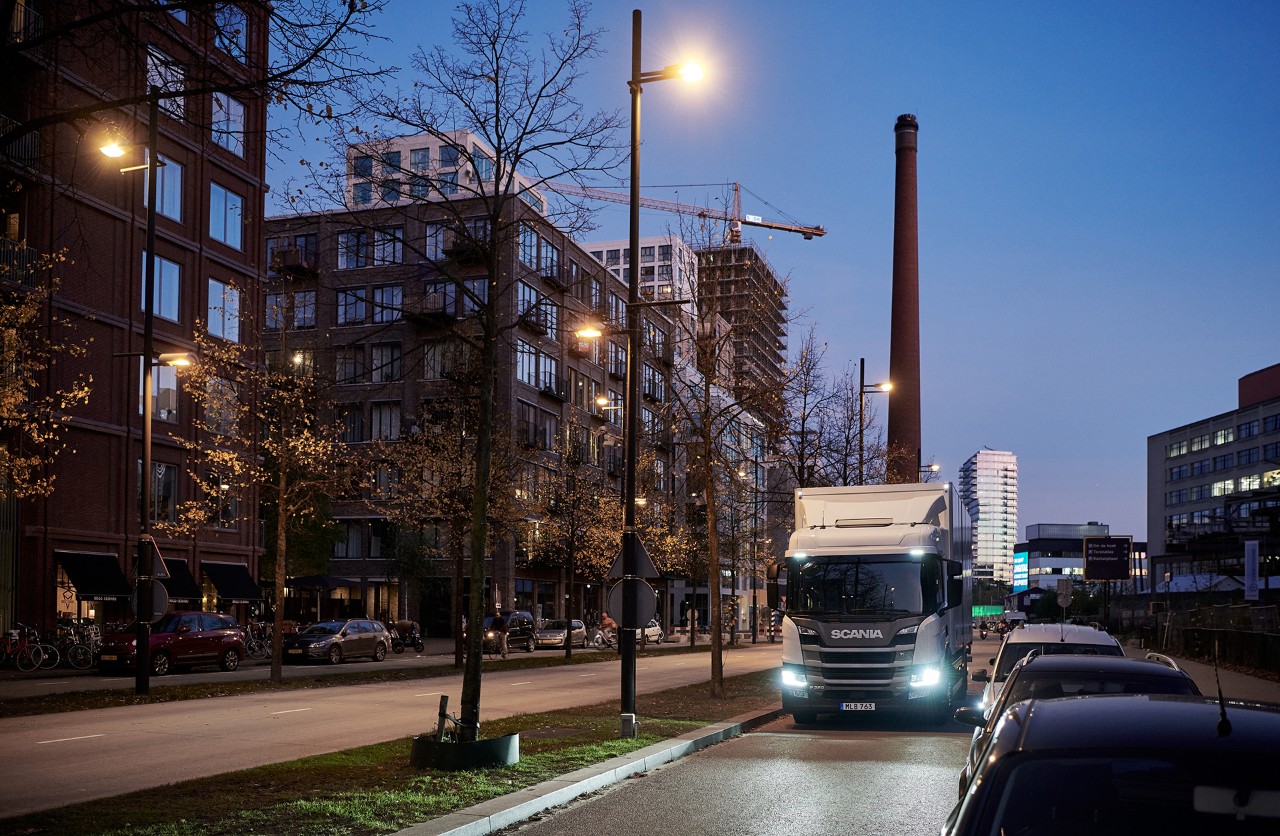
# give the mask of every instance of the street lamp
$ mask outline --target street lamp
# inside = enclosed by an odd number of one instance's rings
[[[628,83],[631,101],[630,185],[629,224],[630,270],[628,288],[627,326],[629,335],[625,405],[623,507],[624,518],[621,545],[623,583],[637,576],[640,569],[641,546],[636,528],[636,507],[638,452],[640,429],[638,404],[641,396],[641,354],[639,241],[640,191],[640,106],[643,83],[678,78],[693,81],[702,77],[701,68],[694,65],[669,65],[661,70],[647,73],[641,70],[642,14],[637,8],[633,11],[632,72]],[[626,600],[621,614],[619,644],[621,660],[621,677],[620,738],[634,738],[637,732],[635,720],[636,684],[636,629],[640,627],[635,601]]]
[[[892,383],[884,382],[870,386],[865,385],[865,358],[860,358],[859,367],[858,422],[858,439],[857,443],[858,451],[858,485],[864,484],[865,478],[865,450],[864,441],[865,419],[865,395],[875,393],[889,393],[892,388]]]
[[[147,170],[147,204],[143,298],[142,391],[143,395],[142,461],[139,490],[142,495],[140,529],[137,547],[136,607],[137,611],[135,689],[137,695],[149,694],[150,656],[149,644],[154,588],[154,563],[156,548],[151,532],[152,445],[154,341],[155,245],[157,211],[159,88],[153,85],[149,91],[147,157],[145,166],[135,166],[121,169],[122,173],[143,169]],[[117,139],[113,139],[99,149],[108,157],[118,158],[126,152]]]

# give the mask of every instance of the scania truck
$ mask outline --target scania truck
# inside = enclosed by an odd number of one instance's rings
[[[799,489],[795,490],[795,526],[782,564],[771,569],[767,588],[771,608],[783,611],[781,691],[783,707],[800,724],[814,723],[820,713],[909,711],[941,723],[965,697],[971,634],[972,529],[970,519],[951,484],[923,483]]]

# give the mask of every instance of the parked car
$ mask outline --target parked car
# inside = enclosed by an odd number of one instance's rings
[[[638,635],[638,637],[642,643],[647,643],[651,642],[661,644],[665,639],[665,633],[658,621],[652,618]]]
[[[586,626],[581,620],[572,619],[569,623],[562,619],[550,619],[544,621],[536,632],[536,645],[540,648],[563,648],[565,644],[565,636],[567,628],[572,634],[571,642],[573,646],[586,647]]]
[[[1272,834],[1280,831],[1280,770],[1275,769],[1275,753],[1280,750],[1280,706],[1179,695],[1102,695],[1018,702],[1003,712],[972,782],[942,829],[943,836],[970,836],[994,834]]]
[[[984,709],[968,706],[957,709],[954,715],[955,721],[974,727],[966,762],[960,773],[959,792],[963,797],[997,721],[1009,706],[1026,699],[1051,699],[1064,697],[1119,693],[1200,695],[1200,690],[1193,680],[1169,657],[1150,652],[1145,659],[1091,655],[1046,655],[1033,651],[1014,665],[995,703]]]
[[[174,670],[205,665],[216,665],[226,671],[234,671],[246,654],[243,632],[233,617],[220,613],[192,611],[178,611],[165,614],[152,624],[149,646],[151,675],[162,676]],[[98,662],[100,670],[134,668],[136,664],[136,622],[115,633],[104,636]]]
[[[531,653],[537,645],[535,622],[530,612],[523,610],[504,610],[500,612],[507,625],[507,645],[509,650],[520,648]],[[494,616],[490,615],[484,618],[483,625],[484,635],[482,643],[482,652],[489,653],[496,652],[498,639],[496,632],[492,630]]]
[[[385,659],[391,646],[392,637],[382,622],[369,619],[350,619],[314,623],[292,635],[283,638],[284,661],[295,662],[321,659],[335,665],[347,658],[365,656],[379,662]]]
[[[1034,650],[1045,655],[1069,654],[1123,656],[1123,650],[1119,642],[1107,632],[1087,626],[1064,624],[1033,624],[1009,631],[1000,647],[996,657],[990,659],[994,673],[982,668],[972,674],[973,681],[986,682],[980,703],[981,709],[994,704],[1005,681],[1015,664]]]

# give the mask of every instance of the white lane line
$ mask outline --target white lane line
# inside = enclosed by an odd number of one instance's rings
[[[413,696],[417,697],[434,696],[443,694],[443,692],[428,692],[430,693],[416,694]]]
[[[272,715],[277,715],[282,714],[302,712],[313,710],[310,708],[299,708],[301,709],[284,710],[275,712],[271,712]]]
[[[510,683],[511,686],[516,686],[521,685],[532,684],[532,681],[522,681],[524,682],[520,682]]]
[[[580,677],[593,677],[598,675],[595,673],[585,673],[583,674],[579,674]]]
[[[41,745],[45,744],[74,741],[88,739],[107,736],[104,734],[95,734],[93,735],[89,735],[76,737],[38,741],[36,745]]]

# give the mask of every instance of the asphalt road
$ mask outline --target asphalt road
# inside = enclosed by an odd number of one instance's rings
[[[461,675],[416,681],[290,691],[68,713],[0,719],[0,761],[8,765],[6,780],[0,782],[0,809],[7,815],[18,815],[196,778],[419,734],[434,728],[440,694],[447,694],[454,714],[460,698]],[[618,699],[620,663],[613,660],[596,664],[485,674],[482,695],[482,720]],[[642,714],[645,693],[707,681],[710,658],[702,654],[641,657],[637,664],[637,705]],[[725,673],[729,676],[778,667],[781,645],[747,645],[725,652]]]
[[[955,801],[956,779],[968,746],[968,729],[953,723],[933,729],[883,717],[859,716],[798,728],[787,716],[744,736],[708,748],[562,808],[503,832],[509,836],[538,836],[623,832],[631,836],[682,833],[776,836],[780,833],[802,833],[806,836],[924,836],[938,832]]]

